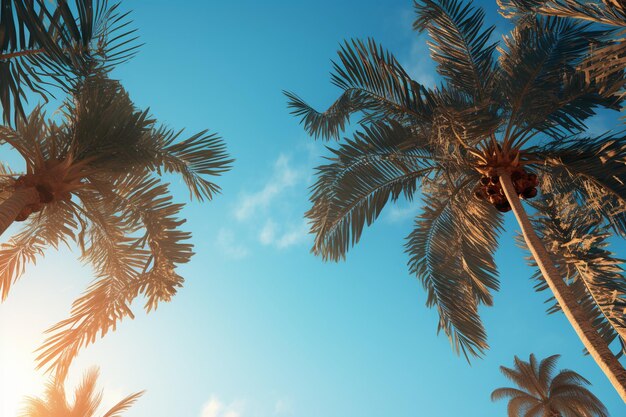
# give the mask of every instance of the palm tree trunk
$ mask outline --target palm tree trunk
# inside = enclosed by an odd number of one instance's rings
[[[18,214],[28,205],[38,203],[39,201],[39,194],[35,188],[36,187],[30,187],[26,188],[17,189],[5,200],[0,205],[0,235],[2,235],[6,230],[15,220]]]
[[[587,318],[570,289],[558,272],[543,244],[535,232],[516,192],[509,172],[501,172],[500,177],[501,185],[520,226],[527,245],[560,307],[588,351],[598,365],[608,378],[622,399],[626,404],[626,371],[611,351],[607,343],[603,340]]]

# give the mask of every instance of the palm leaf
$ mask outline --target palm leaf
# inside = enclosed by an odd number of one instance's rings
[[[595,42],[604,35],[602,31],[590,30],[588,25],[582,25],[572,21],[554,18],[537,18],[524,25],[518,25],[504,40],[505,48],[500,48],[501,55],[499,59],[501,71],[500,87],[504,105],[509,115],[509,125],[506,132],[514,139],[532,131],[541,131],[560,139],[564,134],[577,133],[586,128],[584,121],[594,113],[594,109],[599,106],[617,108],[617,98],[612,96],[607,97],[599,93],[603,88],[595,82],[588,82],[583,72],[576,69],[587,55],[590,42]]]
[[[606,219],[620,235],[626,236],[626,186],[622,180],[626,175],[626,137],[621,133],[616,134],[606,134],[596,137],[581,137],[552,143],[539,147],[533,147],[528,150],[530,159],[537,157],[542,160],[544,164],[534,166],[539,170],[547,171],[549,175],[543,176],[546,182],[545,187],[551,187],[555,192],[564,193],[574,191],[581,205],[591,208]]]
[[[218,176],[229,170],[234,160],[229,158],[223,141],[216,134],[209,134],[205,131],[200,132],[182,141],[176,142],[182,132],[174,132],[164,128],[154,129],[148,140],[141,145],[145,147],[147,152],[153,155],[147,159],[147,168],[160,174],[162,170],[167,173],[175,173],[180,174],[190,190],[190,195],[201,201],[205,198],[211,200],[214,194],[220,192],[220,187],[205,178],[205,176]]]
[[[354,139],[348,140],[336,150],[332,150],[334,155],[329,164],[320,166],[318,179],[312,188],[311,200],[314,206],[305,214],[311,221],[311,232],[315,234],[315,242],[312,251],[325,259],[336,260],[343,258],[350,247],[359,241],[364,225],[369,225],[375,220],[389,200],[395,201],[402,195],[411,200],[417,186],[417,181],[430,173],[433,169],[424,150],[424,140],[411,131],[397,123],[376,124],[356,133]]]
[[[130,175],[122,177],[111,185],[109,192],[105,192],[105,177],[98,184],[94,182],[95,191],[81,191],[78,195],[85,207],[84,213],[91,225],[85,233],[83,259],[93,265],[98,277],[84,295],[74,302],[70,318],[62,321],[48,330],[51,334],[39,350],[38,367],[48,366],[55,368],[57,373],[63,375],[81,348],[93,342],[99,333],[102,337],[126,316],[135,317],[130,308],[131,303],[140,293],[146,297],[146,311],[154,310],[161,301],[169,301],[184,281],[175,271],[176,265],[188,262],[192,254],[191,245],[185,242],[191,237],[189,233],[177,230],[184,221],[174,218],[183,206],[172,203],[166,185],[148,177]],[[140,232],[144,233],[138,237],[133,237]]]
[[[364,124],[374,121],[389,118],[400,121],[409,119],[417,123],[429,123],[432,115],[432,105],[429,91],[410,78],[391,53],[383,49],[370,39],[367,43],[359,40],[346,41],[339,52],[340,63],[334,63],[333,83],[344,91],[339,99],[324,112],[318,112],[308,105],[293,93],[285,93],[289,99],[288,106],[293,109],[291,113],[299,117],[305,128],[312,136],[327,139],[338,138],[353,114],[359,112],[363,113],[363,117],[359,123]]]
[[[501,216],[495,216],[494,210],[486,207],[472,198],[466,187],[468,180],[459,180],[455,183],[446,183],[444,178],[438,177],[428,182],[429,188],[425,195],[424,210],[416,221],[414,229],[408,237],[406,247],[410,257],[409,268],[421,281],[428,294],[427,305],[436,307],[440,317],[439,330],[444,330],[456,352],[463,352],[466,357],[479,356],[487,349],[486,334],[478,313],[478,304],[492,304],[490,291],[498,288],[493,254],[497,246],[496,240],[501,220]]]
[[[52,7],[43,0],[26,1],[22,0],[2,0],[3,16],[0,25],[3,34],[0,40],[0,104],[3,110],[3,121],[7,122],[13,117],[24,116],[23,103],[26,99],[26,88],[46,98],[51,95],[48,87],[54,85],[68,91],[72,88],[75,79],[100,71],[108,71],[114,66],[130,58],[136,51],[134,31],[128,29],[128,14],[119,12],[119,2],[110,6],[107,0],[75,0],[75,14],[65,0],[56,2]]]
[[[474,8],[469,4],[464,5],[456,0],[423,0],[415,2],[417,17],[413,26],[415,30],[422,31],[427,30],[431,39],[428,43],[431,49],[431,55],[433,60],[438,63],[438,72],[447,79],[450,86],[473,97],[475,103],[479,103],[483,100],[487,99],[489,86],[492,80],[494,71],[494,62],[493,55],[497,43],[488,44],[490,37],[496,27],[493,25],[482,31],[484,17],[484,10]]]

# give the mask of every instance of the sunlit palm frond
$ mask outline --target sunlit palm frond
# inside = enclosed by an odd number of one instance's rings
[[[494,70],[494,60],[493,55],[497,43],[488,43],[496,26],[491,26],[483,30],[484,10],[473,8],[469,3],[465,5],[461,2],[456,0],[422,0],[415,2],[417,18],[413,26],[417,31],[427,30],[430,36],[431,55],[434,61],[438,63],[438,72],[447,79],[451,86],[458,90],[466,93],[473,97],[476,104],[488,98]]]
[[[538,364],[532,353],[530,362],[526,362],[515,357],[515,365],[512,369],[502,366],[500,368],[504,375],[521,388],[500,388],[493,391],[492,396],[492,401],[509,398],[508,417],[527,417],[551,415],[560,415],[566,417],[608,417],[608,411],[598,398],[585,387],[590,382],[572,370],[562,370],[552,378],[553,370],[560,355],[554,355],[543,360]]]
[[[561,273],[568,281],[575,296],[598,332],[609,344],[619,335],[623,347],[626,341],[626,280],[623,275],[622,260],[616,258],[605,248],[609,244],[605,241],[610,235],[599,217],[589,212],[589,208],[578,205],[572,194],[552,195],[543,195],[542,200],[536,204],[537,212],[533,221],[544,242],[549,249]],[[535,273],[534,278],[539,281],[536,288],[544,291],[547,287],[540,273]],[[560,310],[558,304],[554,304],[549,311],[554,312]]]
[[[26,399],[26,406],[20,417],[66,417],[70,416],[91,417],[95,417],[103,398],[102,392],[97,390],[96,386],[99,373],[98,368],[92,368],[83,376],[82,380],[75,391],[73,403],[69,403],[66,398],[64,383],[65,377],[60,375],[55,375],[46,386],[43,398],[30,397]],[[121,413],[127,410],[144,392],[143,391],[130,395],[123,399],[102,415],[102,417],[121,417]]]
[[[626,27],[626,6],[619,1],[605,0],[597,1],[588,1],[582,2],[575,0],[498,0],[502,13],[507,17],[512,17],[521,16],[531,13],[536,13],[561,17],[567,17],[620,27]]]
[[[82,415],[89,416],[93,416],[96,412],[102,400],[102,392],[97,392],[96,387],[97,381],[99,374],[98,368],[93,368],[86,372],[79,384],[76,388],[74,394],[74,401],[73,408],[80,411]]]
[[[311,230],[316,236],[313,252],[321,255],[324,259],[337,260],[343,258],[350,247],[359,241],[364,225],[372,223],[389,200],[395,201],[402,195],[411,200],[416,190],[418,180],[426,176],[434,170],[428,156],[426,139],[397,123],[371,125],[365,128],[333,152],[334,156],[327,165],[319,167],[319,178],[312,188],[311,200],[314,206],[305,214],[311,221]]]
[[[501,225],[501,217],[492,209],[483,205],[469,196],[465,182],[450,183],[440,176],[433,180],[429,190],[425,195],[423,213],[417,218],[413,232],[409,235],[406,247],[410,257],[409,265],[411,273],[416,274],[423,284],[428,293],[427,305],[436,307],[440,317],[439,329],[444,331],[449,338],[454,349],[458,352],[463,352],[466,357],[481,355],[487,347],[486,334],[478,313],[479,303],[491,304],[491,291],[498,288],[495,265],[493,255],[497,246],[496,238]]]
[[[529,155],[533,157],[538,156],[544,163],[536,165],[537,169],[546,171],[550,174],[545,176],[546,186],[553,187],[555,192],[564,193],[575,191],[577,196],[581,201],[581,205],[589,207],[604,217],[621,236],[626,236],[626,186],[622,179],[626,177],[626,136],[622,133],[617,134],[607,134],[596,137],[582,137],[556,142],[552,142],[544,146],[529,148]]]
[[[533,15],[538,14],[568,18],[605,25],[610,28],[618,29],[609,34],[613,35],[605,42],[601,43],[595,42],[590,45],[590,54],[580,67],[590,78],[604,82],[612,82],[606,87],[609,92],[617,91],[624,86],[624,80],[620,76],[626,66],[626,25],[626,7],[622,2],[605,0],[599,1],[557,0],[498,0],[502,14],[506,17],[519,17],[526,19]],[[609,80],[617,75],[617,79]]]
[[[133,300],[142,293],[146,298],[146,311],[154,310],[161,301],[169,301],[184,281],[175,271],[176,265],[188,262],[192,254],[192,247],[187,241],[191,234],[179,230],[179,226],[185,221],[175,218],[183,205],[172,203],[166,185],[153,178],[129,175],[112,182],[109,193],[103,192],[102,181],[97,192],[84,191],[78,194],[85,208],[84,213],[88,227],[83,238],[84,246],[83,259],[95,267],[97,278],[84,295],[74,303],[70,317],[48,330],[51,335],[40,349],[39,366],[50,366],[63,376],[71,362],[81,348],[95,341],[96,337],[115,329],[118,322],[127,316],[134,317],[130,307]]]
[[[113,406],[110,410],[105,413],[102,417],[121,417],[121,413],[128,410],[138,399],[140,397],[146,392],[142,391],[130,395],[126,397]]]
[[[183,278],[175,272],[176,265],[188,262],[193,254],[192,250],[193,246],[188,242],[191,236],[189,232],[180,231],[180,226],[186,221],[177,217],[183,205],[172,203],[172,198],[166,185],[153,178],[136,176],[128,176],[115,185],[115,197],[119,202],[126,209],[122,211],[122,217],[144,234],[138,238],[137,243],[150,252],[150,259],[141,272],[138,278],[138,291],[147,298],[145,307],[148,312],[156,308],[159,302],[170,301],[172,296],[176,294],[178,288],[182,286]]]
[[[560,138],[564,132],[577,133],[585,128],[584,120],[594,114],[594,108],[601,106],[615,108],[617,104],[616,97],[606,97],[599,94],[600,87],[594,82],[587,82],[584,73],[576,69],[587,55],[590,42],[596,41],[603,36],[603,32],[590,29],[588,25],[582,25],[573,21],[555,18],[537,18],[526,25],[517,25],[509,36],[504,37],[504,48],[499,48],[501,53],[499,61],[502,72],[500,83],[501,92],[505,107],[510,114],[509,130],[512,137],[516,137],[533,130],[542,131]]]
[[[343,90],[342,96],[325,112],[318,112],[308,105],[293,93],[285,93],[289,99],[288,106],[293,109],[292,114],[300,117],[305,128],[312,136],[338,140],[351,115],[358,112],[363,113],[362,124],[386,118],[400,121],[409,119],[416,123],[429,123],[432,115],[432,104],[430,94],[428,90],[410,78],[391,53],[385,50],[370,39],[366,42],[358,40],[353,40],[344,44],[339,52],[340,63],[334,63],[333,83]]]
[[[2,302],[6,299],[12,286],[23,274],[27,264],[35,264],[38,257],[42,256],[45,249],[51,246],[56,249],[62,243],[68,244],[74,237],[74,232],[77,226],[71,214],[68,215],[67,208],[62,204],[56,204],[45,208],[42,212],[32,218],[21,232],[11,238],[0,246],[0,289]]]

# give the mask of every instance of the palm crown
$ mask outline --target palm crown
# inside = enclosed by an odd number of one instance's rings
[[[620,178],[626,177],[626,137],[620,134],[595,137],[580,136],[596,107],[617,108],[620,102],[605,86],[619,82],[620,73],[601,80],[588,78],[579,67],[586,57],[590,43],[603,44],[606,33],[569,20],[537,17],[525,20],[503,38],[503,47],[491,42],[492,27],[483,29],[484,12],[454,0],[425,0],[416,4],[417,18],[413,27],[429,32],[431,55],[444,82],[431,90],[412,80],[394,57],[371,40],[345,42],[331,80],[344,92],[325,112],[318,112],[293,93],[287,93],[290,106],[312,136],[338,140],[353,114],[361,113],[360,130],[339,145],[326,165],[319,166],[311,197],[313,207],[307,212],[315,238],[313,252],[328,260],[341,260],[351,246],[359,241],[364,226],[373,223],[388,202],[401,198],[413,199],[420,184],[424,205],[406,242],[410,271],[418,276],[428,293],[427,305],[436,307],[440,317],[439,328],[447,334],[454,348],[468,356],[482,354],[487,346],[486,333],[478,313],[480,304],[492,305],[492,292],[500,287],[494,257],[503,220],[502,212],[509,211],[518,197],[532,199],[541,188],[543,201],[549,205],[553,194],[569,193],[568,203],[597,221],[590,229],[598,230],[608,224],[621,235],[626,235],[626,188]],[[615,337],[615,328],[624,329],[624,310],[616,308],[626,297],[623,279],[618,272],[602,280],[580,269],[567,277],[580,277],[585,286],[577,286],[578,303],[589,307],[577,314],[579,323],[595,314],[594,331],[584,331],[588,336],[601,328],[607,342]],[[570,251],[565,259],[569,266],[585,261],[586,251]],[[604,259],[611,253],[597,251],[592,255]],[[601,291],[613,294],[608,299],[594,296]],[[626,375],[621,370],[622,385],[626,386]],[[611,257],[615,272],[620,270]]]
[[[75,0],[74,8],[69,6],[67,0],[49,2],[45,0],[2,0],[2,17],[0,21],[0,105],[5,123],[25,115],[24,106],[28,89],[46,98],[51,95],[50,86],[56,86],[70,92],[74,80],[85,76],[99,69],[106,70],[134,55],[138,46],[135,42],[134,30],[129,29],[128,13],[119,12],[119,3],[109,4],[108,0]]]
[[[532,353],[527,363],[515,356],[515,363],[513,368],[501,367],[502,373],[520,388],[499,388],[494,390],[491,397],[493,401],[509,397],[508,412],[508,417],[530,417],[535,416],[558,417],[608,417],[608,412],[599,399],[584,386],[591,384],[583,377],[572,370],[562,370],[554,375],[556,363],[560,355],[553,355],[538,362]]]
[[[5,200],[0,206],[4,228],[13,220],[27,220],[23,229],[0,248],[0,289],[3,299],[7,297],[12,284],[22,275],[26,263],[33,262],[48,247],[75,242],[80,250],[80,260],[92,264],[97,277],[85,294],[75,301],[70,317],[49,329],[51,334],[41,349],[39,366],[50,365],[62,376],[80,348],[94,340],[99,332],[103,335],[125,316],[134,317],[129,303],[140,295],[146,296],[146,311],[154,310],[160,301],[169,301],[184,280],[176,271],[176,266],[189,260],[192,254],[190,234],[178,229],[184,221],[177,217],[183,205],[173,203],[167,185],[159,178],[164,173],[180,174],[196,199],[210,199],[220,188],[207,177],[219,175],[230,168],[223,142],[216,136],[202,132],[180,141],[180,133],[158,126],[148,113],[136,108],[118,82],[99,75],[85,79],[63,107],[61,123],[46,120],[39,108],[14,128],[0,127],[0,140],[18,151],[26,163],[26,172],[20,176],[6,170],[2,178]]]
[[[88,371],[75,391],[73,404],[69,402],[66,395],[64,385],[64,380],[56,376],[48,383],[44,394],[44,398],[39,398],[31,397],[26,400],[26,406],[21,416],[24,417],[66,417],[70,416],[83,417],[95,417],[102,402],[102,393],[96,391],[96,385],[99,373],[97,367]],[[122,413],[132,406],[135,401],[144,393],[139,391],[124,398],[103,414],[100,415],[103,417],[121,417]]]

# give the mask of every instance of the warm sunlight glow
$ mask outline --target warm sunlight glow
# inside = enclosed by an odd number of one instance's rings
[[[22,352],[17,350],[24,345],[16,343],[14,346],[8,346],[3,343],[0,347],[0,417],[13,417],[18,415],[18,412],[22,410],[24,398],[27,396],[37,395],[43,388],[43,383],[45,379],[33,370],[33,359],[30,352]]]

